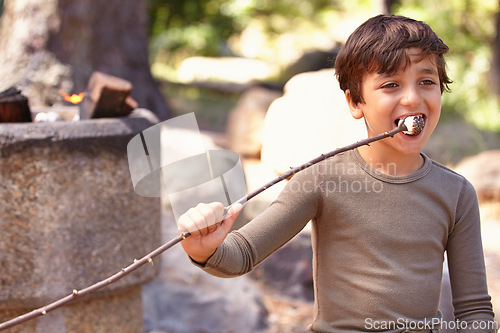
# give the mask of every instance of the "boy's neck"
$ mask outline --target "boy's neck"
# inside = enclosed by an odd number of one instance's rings
[[[411,155],[403,155],[381,149],[375,149],[380,147],[376,147],[373,144],[369,146],[362,146],[358,148],[359,153],[366,163],[379,172],[392,176],[407,176],[419,170],[424,165],[424,159],[420,153]]]

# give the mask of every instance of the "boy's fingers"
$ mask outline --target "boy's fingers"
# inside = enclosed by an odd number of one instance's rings
[[[201,230],[206,229],[206,225],[205,218],[199,211],[198,207],[190,209],[179,218],[178,223],[178,228],[181,232],[185,230],[189,231],[193,236],[201,233]]]
[[[239,215],[243,207],[240,203],[236,203],[232,205],[231,205],[225,214],[223,223],[221,225],[223,229],[226,234],[231,229],[235,221]]]
[[[200,203],[195,207],[190,209],[178,219],[178,230],[181,232],[187,230],[193,235],[199,235],[203,236],[213,231],[217,228],[217,224],[221,222],[224,209],[224,206],[220,203],[212,203],[208,204]]]
[[[223,214],[225,210],[224,206],[222,203],[218,202],[213,202],[207,205],[213,210],[213,211],[215,219],[215,223],[213,224],[217,223],[222,222],[223,218]]]
[[[224,216],[225,208],[222,203],[215,202],[208,205],[213,209],[215,217],[215,223],[209,226],[208,228],[209,232],[213,232],[217,230],[218,227],[222,224]]]
[[[238,203],[235,203],[231,205],[227,211],[226,214],[225,218],[233,217],[233,215],[235,220],[239,215],[243,207],[242,204]]]
[[[187,231],[193,235],[195,235],[198,230],[198,229],[191,217],[186,213],[179,217],[178,222],[177,220],[178,228],[179,232],[182,233],[182,232]]]
[[[208,228],[212,226],[217,222],[216,213],[211,205],[203,204],[199,204],[196,206],[197,212],[197,213],[201,215],[200,220],[200,227],[204,228]]]
[[[220,212],[221,206],[223,210],[223,205],[219,203],[210,203],[212,204],[203,205],[199,207],[200,211],[205,217],[206,226],[207,230],[207,233],[211,233],[215,231],[216,230],[218,225],[221,221]]]
[[[196,228],[196,231],[202,236],[206,235],[208,231],[207,232],[207,228],[206,228],[208,224],[206,220],[206,217],[200,212],[199,208],[195,208],[197,209],[190,209],[187,214],[193,222]]]

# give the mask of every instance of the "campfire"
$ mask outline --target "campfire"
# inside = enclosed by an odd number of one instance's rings
[[[85,95],[85,93],[73,94],[71,96],[62,90],[59,90],[59,94],[62,96],[64,100],[73,104],[79,104],[83,99]]]
[[[56,299],[110,275],[139,254],[150,252],[153,245],[160,245],[160,199],[143,198],[136,195],[130,181],[126,147],[130,139],[156,123],[151,111],[144,109],[135,109],[136,117],[76,120],[66,114],[79,115],[83,103],[89,96],[87,91],[78,105],[60,100],[62,105],[55,105],[42,109],[28,108],[28,99],[16,88],[2,94],[0,114],[4,123],[0,123],[0,168],[2,172],[0,199],[1,223],[0,286],[0,332],[3,322],[44,306],[48,300]],[[40,327],[65,327],[64,323],[78,322],[78,331],[109,332],[140,331],[143,321],[141,309],[141,285],[153,279],[156,274],[159,260],[155,259],[155,265],[136,272],[110,286],[102,294],[96,293],[84,302],[67,308],[54,316],[49,315],[38,318],[32,323],[13,329],[17,332],[30,333],[40,332]],[[37,116],[61,114],[64,121],[52,121],[46,117],[43,123],[33,121]],[[81,315],[93,319],[80,322]],[[100,112],[95,106],[92,110],[94,116]],[[53,333],[53,329],[41,330]]]
[[[82,92],[70,94],[60,89],[58,91],[64,101],[68,103],[72,107],[63,104],[46,107],[30,109],[28,98],[22,94],[22,91],[15,87],[10,88],[0,94],[0,123],[34,122],[69,120],[77,121],[81,119],[123,117],[129,115],[132,111],[138,107],[138,103],[130,96],[132,89],[132,84],[126,80],[100,72],[94,72],[91,76],[88,82],[86,92]]]

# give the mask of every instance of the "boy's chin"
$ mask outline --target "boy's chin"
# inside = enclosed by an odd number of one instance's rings
[[[401,150],[406,153],[411,154],[420,153],[426,143],[428,139],[424,133],[424,131],[416,135],[409,135],[401,133],[398,134],[398,140],[401,146]]]

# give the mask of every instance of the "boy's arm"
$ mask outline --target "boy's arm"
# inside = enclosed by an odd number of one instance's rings
[[[312,185],[309,172],[306,170],[293,177],[279,196],[265,211],[240,229],[229,233],[223,242],[209,258],[206,262],[192,257],[206,272],[219,277],[230,277],[242,275],[250,271],[253,267],[282,246],[302,230],[309,221],[320,213],[319,204],[320,193]]]
[[[495,332],[494,317],[490,296],[488,295],[480,228],[480,221],[477,197],[474,188],[465,178],[457,207],[454,226],[448,238],[447,247],[447,253],[451,287],[452,287],[453,304],[455,311],[455,318],[465,326],[464,321],[468,324],[468,329],[477,332]],[[458,326],[458,332],[462,332],[462,326]]]

